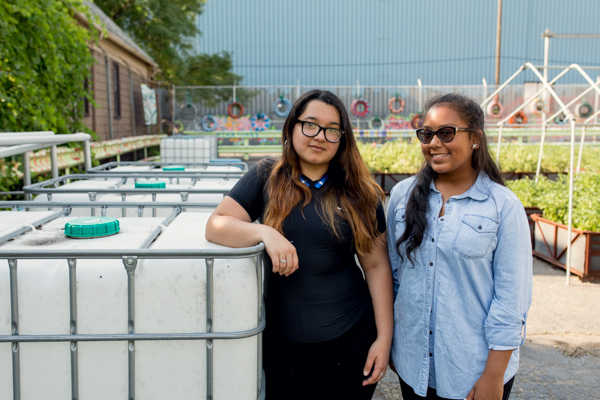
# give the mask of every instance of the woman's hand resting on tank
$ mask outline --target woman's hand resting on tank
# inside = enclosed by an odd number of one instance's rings
[[[269,232],[263,236],[263,240],[267,252],[272,262],[273,268],[273,272],[282,275],[288,276],[295,272],[299,267],[299,261],[295,246],[287,239],[277,231],[269,227]]]

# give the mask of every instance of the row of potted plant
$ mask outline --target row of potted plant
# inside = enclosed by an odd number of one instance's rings
[[[555,181],[541,176],[537,183],[532,179],[526,178],[511,181],[507,181],[507,185],[521,200],[526,207],[536,207],[543,212],[543,216],[534,214],[530,215],[533,232],[533,254],[555,265],[565,268],[570,263],[570,271],[579,276],[583,281],[600,279],[600,219],[600,196],[600,175],[596,173],[582,172],[574,176],[572,220],[573,231],[568,231],[569,176],[565,174],[559,175]],[[569,243],[571,247],[570,259],[567,259]]]
[[[387,142],[383,144],[358,142],[357,144],[362,157],[372,173],[391,174],[415,174],[422,165],[423,159],[420,146],[416,140],[409,142],[397,140]],[[539,145],[510,143],[502,145],[500,152],[499,163],[502,171],[506,173],[531,173],[536,171],[540,147]],[[540,167],[542,172],[549,173],[563,173],[568,171],[570,160],[570,147],[565,145],[549,144],[544,146],[542,161]],[[586,145],[583,150],[581,168],[587,171],[600,172],[600,145]],[[495,156],[497,148],[490,146],[490,153]],[[576,160],[579,153],[578,146],[575,152]]]
[[[525,177],[521,179],[507,181],[506,185],[517,195],[525,207],[534,207],[542,210],[544,218],[564,225],[568,224],[569,177],[566,173],[553,180],[540,175],[537,183],[532,179]],[[574,176],[572,223],[574,229],[593,231],[600,231],[600,175],[596,173],[580,172]]]

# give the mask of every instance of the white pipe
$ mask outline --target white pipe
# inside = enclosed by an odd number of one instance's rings
[[[532,71],[540,80],[547,89],[550,94],[556,101],[559,105],[565,114],[569,119],[574,119],[573,114],[566,108],[564,104],[560,98],[552,88],[550,84],[546,81],[544,81],[538,70],[530,63],[525,64],[529,65]],[[574,67],[570,66],[561,72],[557,77],[557,78],[553,79],[553,83],[558,78],[561,77]]]
[[[573,170],[574,158],[575,136],[575,122],[572,118],[571,123],[571,147],[570,156],[569,179],[569,191],[568,214],[568,230],[567,234],[568,236],[566,260],[566,285],[569,285],[570,281],[571,259],[572,224],[573,194],[574,179]]]
[[[510,78],[501,85],[487,98],[482,102],[480,106],[483,108],[485,104],[489,102],[491,100],[505,87],[513,80],[524,70],[526,69],[526,65],[522,65]]]
[[[540,145],[540,149],[538,157],[538,161],[536,170],[535,183],[537,184],[538,181],[541,168],[541,163],[543,155],[543,148],[544,146],[547,127],[545,123],[543,123],[542,126],[542,133]]]
[[[590,87],[571,100],[570,102],[565,105],[566,108],[570,107],[582,98],[588,93],[593,90],[593,87]],[[546,123],[550,122],[564,111],[560,110],[551,115],[548,119],[547,117]]]
[[[502,132],[503,126],[501,125],[499,126],[498,137],[497,148],[496,161],[497,165],[499,163],[499,159],[501,142]]]
[[[58,164],[57,147],[58,146],[54,145],[50,147],[51,165],[51,175],[53,179],[58,178],[59,174],[58,173]]]
[[[52,131],[34,131],[30,132],[0,132],[0,137],[2,137],[5,135],[9,136],[14,135],[22,135],[30,135],[41,136],[54,135],[56,134]]]
[[[23,168],[23,186],[27,186],[31,185],[31,174],[30,159],[29,154],[30,153],[26,152],[22,154]],[[25,196],[25,200],[32,200],[31,194],[26,192]]]
[[[529,63],[524,64],[529,66],[527,68],[531,68],[533,72],[537,75],[541,82],[544,86],[533,95],[527,100],[513,111],[513,112],[496,124],[499,126],[505,124],[510,118],[524,108],[531,102],[541,94],[544,90],[548,90],[553,97],[557,98],[557,102],[561,107],[561,111],[564,111],[564,105],[558,96],[550,86],[554,83],[567,73],[571,69],[567,68],[560,73],[550,82],[544,81],[535,67]],[[568,109],[565,115],[572,115]]]
[[[582,159],[582,155],[584,147],[584,143],[586,131],[586,125],[582,126],[582,132],[581,136],[579,152],[578,156],[578,160],[576,170],[577,173],[581,172],[580,171],[581,161]]]
[[[73,134],[64,134],[51,136],[39,137],[8,137],[6,138],[0,137],[0,146],[6,146],[28,144],[48,144],[47,148],[48,147],[53,144],[62,144],[64,143],[91,140],[91,135],[84,133],[77,133]]]
[[[87,140],[83,142],[84,157],[85,165],[85,169],[87,173],[92,167],[92,158],[91,151],[90,142],[91,141]]]
[[[483,88],[483,98],[485,99],[487,96],[487,82],[485,78],[482,78]]]
[[[0,148],[0,158],[4,158],[22,154],[29,151],[34,151],[42,149],[49,147],[48,145],[44,144],[27,144],[29,145],[12,146],[10,147]]]

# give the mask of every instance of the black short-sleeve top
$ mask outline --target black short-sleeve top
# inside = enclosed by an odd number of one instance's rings
[[[335,235],[317,213],[320,196],[331,182],[328,178],[320,188],[315,188],[312,181],[305,177],[311,188],[312,199],[303,211],[299,204],[283,222],[282,229],[286,238],[296,247],[299,260],[299,269],[287,277],[272,272],[271,259],[264,253],[265,299],[268,330],[284,339],[297,342],[316,342],[330,340],[341,335],[356,323],[365,311],[372,311],[372,304],[367,285],[355,257],[356,251],[350,226],[346,221],[339,221],[340,239]],[[268,199],[265,187],[274,162],[269,160],[257,164],[246,173],[228,194],[246,210],[253,221],[261,222]],[[378,230],[383,233],[386,229],[383,207],[380,203],[377,207]]]

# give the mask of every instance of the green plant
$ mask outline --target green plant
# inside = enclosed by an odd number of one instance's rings
[[[18,190],[20,185],[20,170],[21,162],[20,162],[13,158],[8,158],[4,159],[0,159],[0,200],[10,200],[11,196],[7,195],[2,195],[1,192],[5,192],[14,191]]]
[[[90,76],[93,57],[88,46],[96,37],[96,31],[86,29],[76,22],[74,15],[77,11],[92,19],[79,0],[5,0],[0,3],[0,82],[0,130],[17,132],[43,130],[50,130],[60,134],[86,130],[83,124],[83,98],[91,99],[91,93],[84,88],[84,80]]]
[[[382,145],[375,143],[356,143],[366,164],[372,172],[400,174],[417,172],[423,163],[423,159],[420,146],[414,142],[405,142],[398,140],[392,140]],[[501,147],[499,164],[502,172],[511,173],[536,172],[540,146],[536,145],[510,143]],[[552,173],[563,173],[568,172],[570,161],[570,146],[547,144],[544,148],[541,166],[541,172]],[[586,171],[600,172],[600,147],[587,145],[583,150],[581,168]],[[489,150],[491,154],[495,159],[496,149],[492,145]],[[579,153],[578,147],[575,152],[575,164]]]
[[[566,225],[568,224],[569,176],[561,175],[554,181],[541,176],[536,184],[533,179],[526,178],[507,182],[507,186],[512,190],[526,207],[536,207],[542,209],[544,218]],[[574,176],[573,205],[572,224],[575,229],[594,231],[600,231],[600,196],[600,175],[595,173],[582,172]]]

